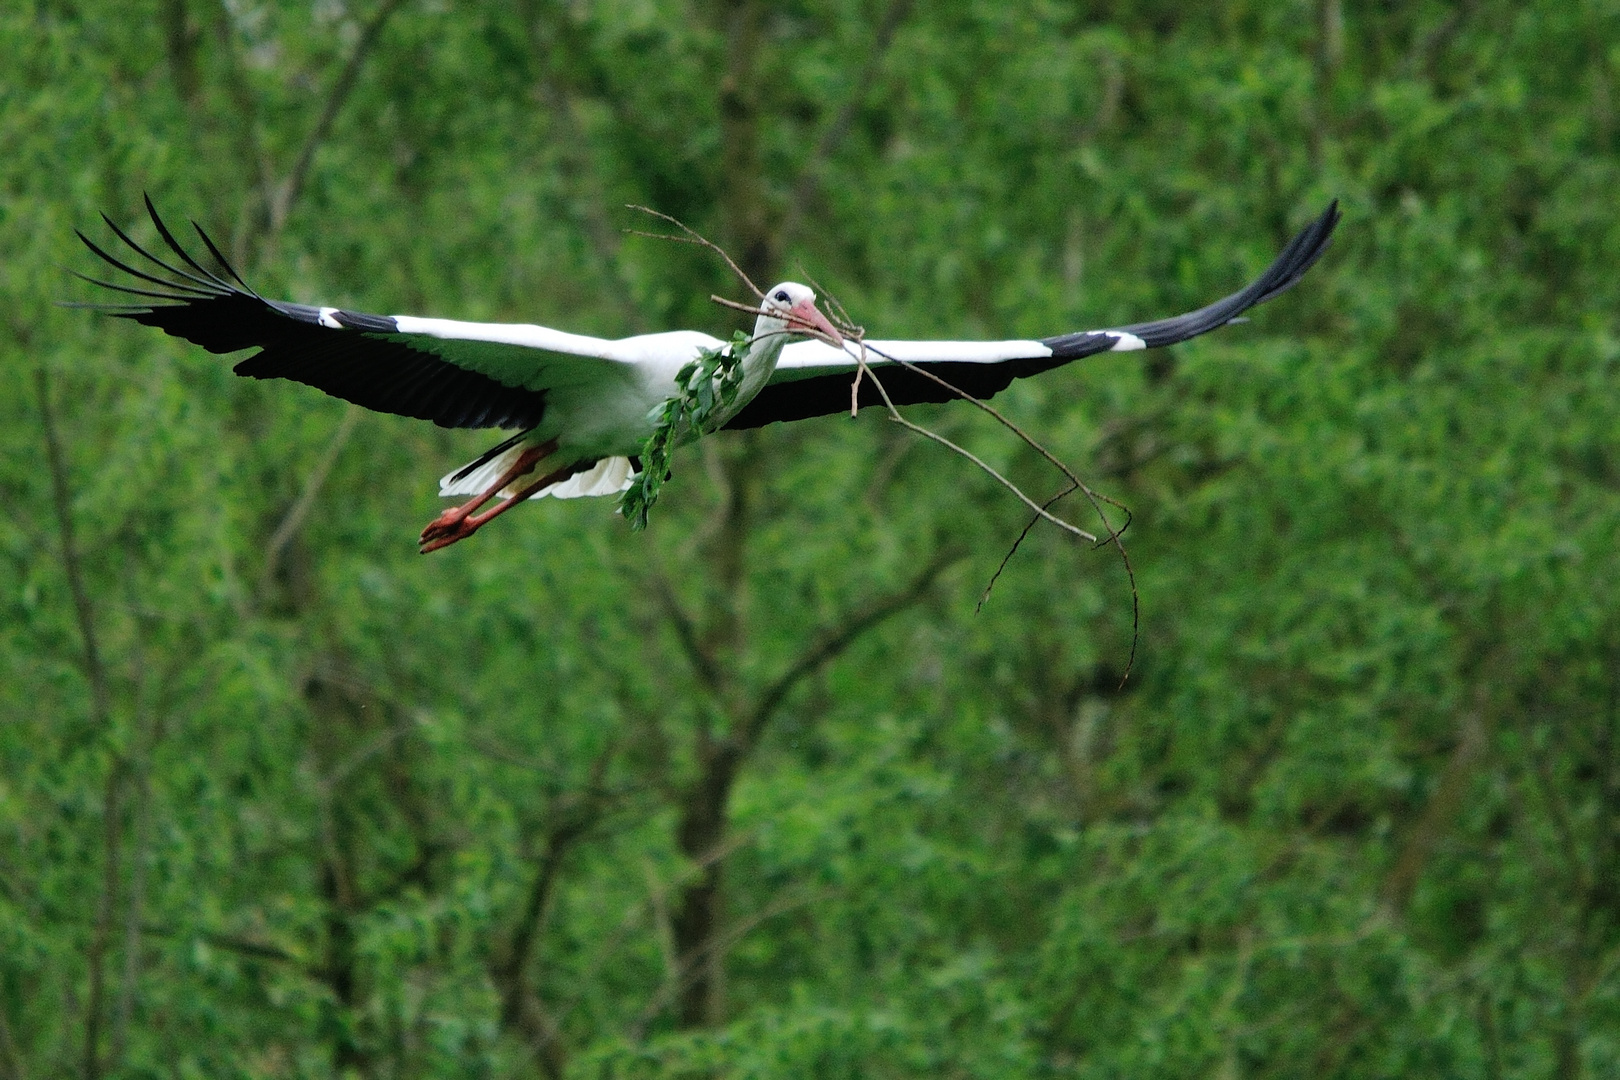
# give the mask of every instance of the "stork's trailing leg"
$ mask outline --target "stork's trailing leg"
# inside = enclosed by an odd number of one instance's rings
[[[468,502],[446,511],[427,525],[421,534],[419,543],[426,544],[459,529],[465,520],[507,486],[533,471],[538,464],[557,449],[557,441],[551,440],[544,444],[525,449],[508,469],[491,485]]]
[[[489,499],[506,484],[501,484],[482,495],[472,503],[451,512],[461,514],[446,527],[434,528],[450,514],[443,515],[423,533],[419,554],[426,554],[440,549],[467,537],[494,518],[525,501],[545,488],[563,481],[595,465],[595,461],[587,460],[565,466],[549,473],[520,490],[514,495],[483,513],[473,515],[469,512]],[[429,530],[434,530],[434,535],[429,536]]]

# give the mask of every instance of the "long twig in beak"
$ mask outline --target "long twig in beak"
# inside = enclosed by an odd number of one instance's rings
[[[851,386],[851,415],[858,415],[861,382],[870,376],[892,421],[961,455],[1014,494],[1034,513],[991,579],[975,610],[981,610],[998,578],[1035,523],[1044,519],[1064,531],[1096,546],[1113,545],[1118,549],[1131,588],[1133,623],[1130,655],[1120,686],[1124,685],[1133,669],[1140,635],[1140,598],[1133,567],[1121,536],[1129,521],[1130,510],[1117,500],[1090,489],[1068,466],[994,407],[920,366],[871,349],[873,353],[935,383],[987,413],[1067,477],[1071,486],[1040,505],[985,461],[940,434],[908,420],[900,414],[876,373],[870,369],[864,328],[855,324],[838,298],[805,273],[801,265],[800,272],[827,304],[833,318],[816,310],[833,330],[833,335],[791,313],[785,313],[788,328],[773,333],[807,335],[855,357],[856,373]],[[671,223],[685,235],[662,234],[626,229],[629,234],[701,246],[719,255],[760,301],[751,306],[711,294],[711,302],[756,316],[770,313],[763,293],[721,247],[670,215],[634,203],[627,207]],[[1052,513],[1049,508],[1076,489],[1084,493],[1103,524],[1106,540]],[[1127,523],[1116,529],[1103,508],[1104,504],[1125,511]]]
[[[639,204],[625,204],[628,209],[638,211],[667,222],[681,230],[686,235],[659,234],[630,229],[625,230],[628,234],[692,244],[712,251],[725,261],[735,275],[763,302],[764,294],[723,248],[672,216]]]
[[[1076,535],[1084,537],[1094,545],[1111,544],[1118,549],[1131,586],[1133,615],[1133,629],[1130,655],[1121,683],[1122,687],[1132,671],[1139,640],[1140,616],[1140,599],[1132,564],[1121,535],[1130,522],[1116,529],[1102,508],[1103,502],[1129,514],[1129,509],[1116,500],[1090,488],[1064,463],[991,405],[953,385],[936,374],[910,362],[888,356],[877,349],[871,350],[898,365],[927,378],[990,415],[1038,453],[1068,478],[1072,487],[1040,507],[1014,485],[980,462],[980,467],[1003,484],[1034,511],[1037,519],[1043,518]],[[1107,540],[1100,543],[1097,537],[1051,514],[1047,509],[1073,490],[1082,491],[1099,517],[1107,534]],[[977,459],[936,434],[921,428],[900,417],[874,372],[870,376],[884,399],[892,419],[913,430],[953,448],[978,463]],[[868,346],[863,340],[857,362],[857,381],[867,366],[865,355]],[[1027,527],[1011,550],[1015,551],[1028,531]],[[979,605],[981,610],[989,591],[989,586]]]
[[[836,348],[842,347],[842,341],[829,336],[818,328],[805,323],[789,314],[786,320],[791,324],[777,334],[800,334],[815,338]],[[779,314],[761,306],[749,305],[728,299],[712,293],[709,299],[718,305],[755,315]]]

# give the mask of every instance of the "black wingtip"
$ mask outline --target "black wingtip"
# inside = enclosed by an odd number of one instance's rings
[[[169,289],[191,294],[190,299],[204,299],[219,295],[218,291],[200,289],[195,286],[158,277],[140,270],[117,258],[88,238],[82,231],[75,229],[75,233],[91,252],[108,264],[130,275],[134,278]],[[163,267],[160,261],[154,259],[114,226],[114,231],[136,252]],[[107,283],[97,282],[107,287],[129,292],[126,287]]]
[[[1340,219],[1339,201],[1335,198],[1317,218],[1299,230],[1261,275],[1243,289],[1201,309],[1167,319],[1101,331],[1089,331],[1043,339],[1043,343],[1053,350],[1053,359],[1072,360],[1113,349],[1122,333],[1141,340],[1139,347],[1155,348],[1179,343],[1229,323],[1248,310],[1277,297],[1297,283],[1326,252]]]
[[[69,269],[70,274],[92,285],[132,295],[157,299],[173,301],[183,304],[209,298],[206,294],[166,292],[159,292],[102,280]]]
[[[1262,280],[1276,276],[1269,288],[1253,299],[1249,306],[1256,306],[1271,300],[1296,284],[1316,263],[1331,245],[1336,228],[1342,216],[1339,207],[1339,200],[1335,198],[1318,217],[1298,233],[1263,276]]]
[[[149,193],[143,192],[143,198],[149,217],[165,242],[176,255],[214,287],[230,292],[237,290],[228,282],[220,278],[218,274],[204,267],[193,258],[177,240],[159,214]],[[230,274],[235,277],[233,269]]]
[[[193,219],[190,223],[212,255],[243,291],[257,299],[262,299],[237,273],[212,240],[197,222]]]
[[[113,281],[108,281],[71,271],[75,276],[100,288],[157,301],[170,301],[183,306],[239,295],[240,291],[199,265],[180,246],[159,217],[149,195],[144,195],[147,209],[161,237],[182,265],[164,259],[139,243],[105,212],[100,215],[106,226],[127,250],[116,256],[75,227],[74,232],[87,249],[106,264],[140,282],[159,287],[156,291]],[[109,314],[120,314],[125,309],[154,312],[158,306],[123,303],[85,306],[106,309]],[[141,269],[142,264],[153,269]]]

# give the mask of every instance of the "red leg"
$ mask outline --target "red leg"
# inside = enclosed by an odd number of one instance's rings
[[[483,513],[471,516],[463,515],[454,525],[431,538],[424,534],[419,553],[426,554],[440,549],[467,537],[496,517],[518,505],[543,488],[562,481],[594,465],[595,461],[587,460],[562,467],[529,484],[514,495]]]
[[[468,502],[444,512],[425,527],[421,535],[421,542],[426,543],[457,529],[465,519],[514,481],[533,471],[538,464],[557,449],[557,441],[551,440],[544,444],[526,449],[513,464],[492,485]]]

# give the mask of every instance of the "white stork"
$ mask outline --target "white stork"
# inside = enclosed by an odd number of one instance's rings
[[[671,331],[609,341],[528,324],[479,323],[409,316],[380,316],[264,299],[243,282],[202,229],[192,223],[219,268],[208,270],[180,245],[147,198],[147,211],[174,260],[166,261],[144,249],[104,214],[107,225],[150,269],[119,260],[79,232],[90,251],[143,285],[86,280],[151,302],[88,305],[151,326],[220,354],[258,348],[233,368],[239,376],[292,379],[366,408],[426,420],[446,427],[515,429],[515,434],[440,481],[440,495],[474,497],[434,519],[420,535],[423,554],[454,543],[527,498],[614,495],[626,489],[658,408],[677,393],[676,373],[703,350],[725,345],[701,331]],[[979,398],[991,397],[1012,382],[1090,355],[1169,346],[1215,329],[1291,287],[1322,256],[1339,218],[1336,201],[1296,236],[1258,279],[1237,293],[1193,312],[1153,322],[1030,340],[986,341],[868,341],[866,357],[895,405],[952,400],[952,391],[898,363],[908,362]],[[860,353],[818,310],[811,288],[786,281],[769,290],[760,308],[735,401],[721,420],[733,430],[834,413],[850,407]],[[860,405],[880,403],[868,379],[859,388]],[[788,345],[788,334],[811,337]],[[476,512],[499,496],[495,508]]]

